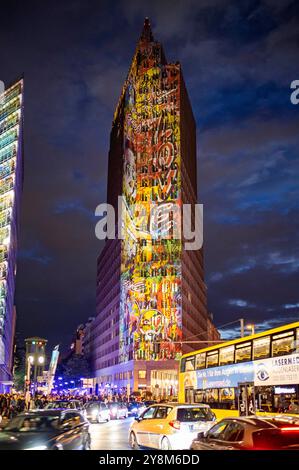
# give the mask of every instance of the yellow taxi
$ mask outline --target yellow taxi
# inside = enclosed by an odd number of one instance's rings
[[[164,450],[177,449],[189,449],[193,440],[199,433],[208,431],[215,423],[216,417],[208,405],[202,404],[191,405],[187,404],[163,403],[150,406],[139,416],[134,419],[129,431],[129,443],[132,449],[136,449],[140,447],[145,447]]]

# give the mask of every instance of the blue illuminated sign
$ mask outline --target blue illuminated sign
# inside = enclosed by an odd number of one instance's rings
[[[220,388],[233,387],[237,387],[239,383],[248,382],[254,382],[254,373],[253,362],[243,362],[245,363],[235,364],[196,371],[197,381],[197,388],[200,389]]]

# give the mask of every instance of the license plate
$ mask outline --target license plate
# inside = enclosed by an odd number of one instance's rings
[[[200,425],[198,424],[192,424],[194,425],[189,425],[189,430],[191,431],[195,431],[199,429],[200,427]]]

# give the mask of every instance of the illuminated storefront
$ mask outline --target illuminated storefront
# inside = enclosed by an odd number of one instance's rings
[[[23,109],[23,82],[22,80],[9,87],[0,97],[0,392],[8,389],[11,381],[13,339],[14,335],[15,321],[14,296],[18,223],[19,201],[22,184],[22,131]]]

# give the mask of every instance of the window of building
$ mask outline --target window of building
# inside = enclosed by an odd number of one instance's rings
[[[141,379],[146,379],[146,370],[139,370],[138,373],[138,378]]]
[[[259,359],[268,358],[270,355],[270,336],[265,336],[267,337],[264,337],[253,340],[253,359]]]
[[[247,342],[242,344],[236,345],[235,358],[235,362],[237,363],[241,362],[250,361],[251,359],[251,342]]]
[[[217,351],[212,351],[214,352],[207,353],[207,368],[210,367],[218,366],[219,352]]]
[[[200,353],[196,355],[196,369],[204,369],[205,367],[206,357],[206,353]]]
[[[220,349],[219,365],[225,365],[234,363],[234,345],[223,348]]]
[[[280,333],[282,334],[273,335],[272,340],[272,356],[278,356],[292,353],[295,349],[294,333],[291,331],[292,332]]]

